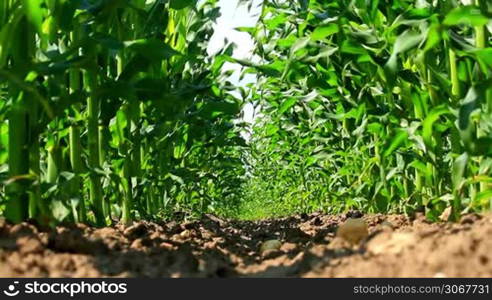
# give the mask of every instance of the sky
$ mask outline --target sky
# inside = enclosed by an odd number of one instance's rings
[[[207,50],[211,54],[218,52],[224,45],[224,38],[235,43],[237,47],[234,52],[233,57],[240,59],[251,59],[254,46],[254,42],[248,33],[236,31],[235,28],[240,27],[253,27],[257,23],[261,9],[262,0],[249,0],[254,2],[250,11],[245,4],[238,7],[238,0],[219,0],[219,6],[221,9],[221,16],[217,21],[214,34],[211,39]],[[237,64],[227,63],[223,66],[223,71],[230,70],[236,71],[229,79],[233,84],[243,86],[249,83],[255,82],[255,76],[251,74],[247,75],[240,81],[240,74],[241,66]],[[251,123],[254,118],[253,105],[247,104],[244,109],[244,121]]]
[[[249,11],[247,5],[242,5],[238,7],[238,0],[219,0],[219,6],[221,10],[221,15],[217,21],[214,34],[210,42],[208,50],[210,54],[217,51],[224,45],[224,38],[236,43],[238,47],[234,53],[236,57],[245,58],[251,56],[254,45],[252,40],[248,33],[240,32],[235,30],[236,27],[250,27],[255,26],[259,17],[261,0],[249,0],[254,2],[251,11]]]

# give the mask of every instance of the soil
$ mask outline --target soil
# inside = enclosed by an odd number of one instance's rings
[[[346,215],[335,216],[313,213],[272,220],[252,221],[225,220],[208,214],[198,221],[178,223],[174,222],[161,223],[139,222],[127,227],[120,225],[103,228],[96,228],[80,225],[42,229],[27,223],[12,225],[0,219],[0,277],[492,277],[492,216],[465,215],[459,223],[429,223],[421,216],[412,219],[402,215],[364,215],[370,235],[354,247],[336,235],[338,226],[346,220]]]

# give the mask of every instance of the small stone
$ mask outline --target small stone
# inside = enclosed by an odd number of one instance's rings
[[[187,229],[185,230],[180,233],[180,237],[185,238],[183,239],[190,238],[191,234],[190,230]]]
[[[343,224],[339,227],[337,232],[337,236],[347,241],[353,245],[357,245],[360,241],[368,236],[368,229],[367,225],[364,220],[360,218],[356,219],[350,218]]]
[[[274,250],[278,251],[281,248],[282,244],[279,240],[270,240],[263,242],[260,248],[260,253],[263,255],[264,252],[268,250]]]

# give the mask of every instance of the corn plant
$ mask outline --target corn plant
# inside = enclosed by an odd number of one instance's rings
[[[408,212],[424,209],[430,219],[436,219],[445,208],[452,206],[455,218],[463,211],[478,211],[491,208],[492,190],[490,186],[491,144],[490,118],[492,57],[491,39],[492,7],[490,1],[476,1],[466,4],[454,0],[438,1],[363,1],[273,1],[265,0],[259,24],[255,27],[237,29],[249,33],[256,41],[256,54],[260,61],[244,61],[224,58],[244,65],[246,73],[257,73],[258,82],[252,89],[252,102],[263,107],[262,116],[258,117],[252,139],[252,151],[249,160],[253,172],[247,185],[251,191],[245,201],[266,202],[257,192],[265,189],[274,207],[280,203],[288,211],[323,209],[336,212],[353,207],[375,212],[399,211]]]
[[[61,222],[84,222],[102,226],[118,221],[128,225],[134,219],[145,218],[149,219],[171,215],[176,210],[192,210],[196,213],[221,208],[220,199],[239,197],[239,184],[227,181],[235,174],[240,180],[243,168],[240,155],[244,142],[240,136],[240,128],[232,124],[240,111],[241,102],[228,92],[233,86],[221,80],[221,63],[206,54],[206,42],[213,33],[212,24],[219,15],[215,0],[204,1],[86,0],[6,0],[0,6],[0,116],[2,137],[0,141],[0,178],[2,182],[0,210],[9,220],[16,222],[31,219],[46,225]]]

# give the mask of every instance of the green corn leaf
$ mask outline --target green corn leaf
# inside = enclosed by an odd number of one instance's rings
[[[310,39],[313,41],[317,41],[322,40],[336,33],[338,33],[339,29],[338,25],[333,23],[330,24],[318,27],[311,33]]]
[[[454,188],[457,190],[461,189],[461,186],[464,179],[464,176],[469,157],[467,153],[462,153],[458,158],[457,157],[453,163],[452,178]]]
[[[458,7],[454,9],[449,13],[446,16],[443,23],[446,25],[451,26],[463,24],[473,26],[481,26],[485,25],[489,22],[488,18],[482,15],[479,8],[472,6],[461,6],[463,7]]]
[[[238,104],[237,103],[225,102],[207,102],[203,107],[200,112],[200,115],[204,117],[205,118],[214,118],[220,115],[226,114],[227,115],[235,115],[239,113],[240,112],[240,108]]]
[[[441,105],[431,110],[423,122],[423,130],[422,135],[423,139],[427,146],[433,148],[432,135],[433,137],[433,129],[434,123],[438,121],[441,116],[446,114],[450,114],[450,111],[448,107],[444,105]]]
[[[428,179],[430,179],[432,175],[432,174],[427,167],[427,165],[421,161],[417,160],[413,160],[408,166],[416,169],[422,173]]]
[[[288,110],[292,107],[297,103],[297,99],[293,97],[290,97],[283,101],[279,108],[278,113],[281,114],[285,113]]]
[[[395,136],[392,140],[390,145],[385,151],[383,155],[384,156],[386,157],[390,155],[399,147],[407,141],[408,141],[408,134],[406,131],[400,130]]]
[[[474,52],[481,64],[487,67],[491,70],[492,70],[492,48],[484,48],[486,49],[481,49]]]
[[[393,73],[397,72],[397,60],[398,54],[403,53],[413,48],[422,42],[424,37],[422,33],[418,33],[411,30],[408,30],[398,36],[393,46],[393,50],[389,60],[386,64],[385,68],[393,74]]]
[[[131,51],[135,52],[152,61],[159,61],[167,59],[180,54],[179,52],[175,50],[170,46],[162,41],[155,39],[139,39],[141,40],[128,41],[123,44]]]
[[[54,200],[50,203],[50,206],[54,219],[60,222],[64,220],[65,218],[69,216],[70,212],[70,210],[64,205],[62,201]]]
[[[474,201],[484,207],[490,207],[490,206],[492,203],[492,189],[490,189],[488,190],[482,191],[476,194]]]
[[[43,14],[43,10],[42,5],[44,5],[45,0],[22,0],[22,4],[24,8],[25,12],[26,15],[28,19],[34,26],[40,35],[41,33],[42,35]]]

